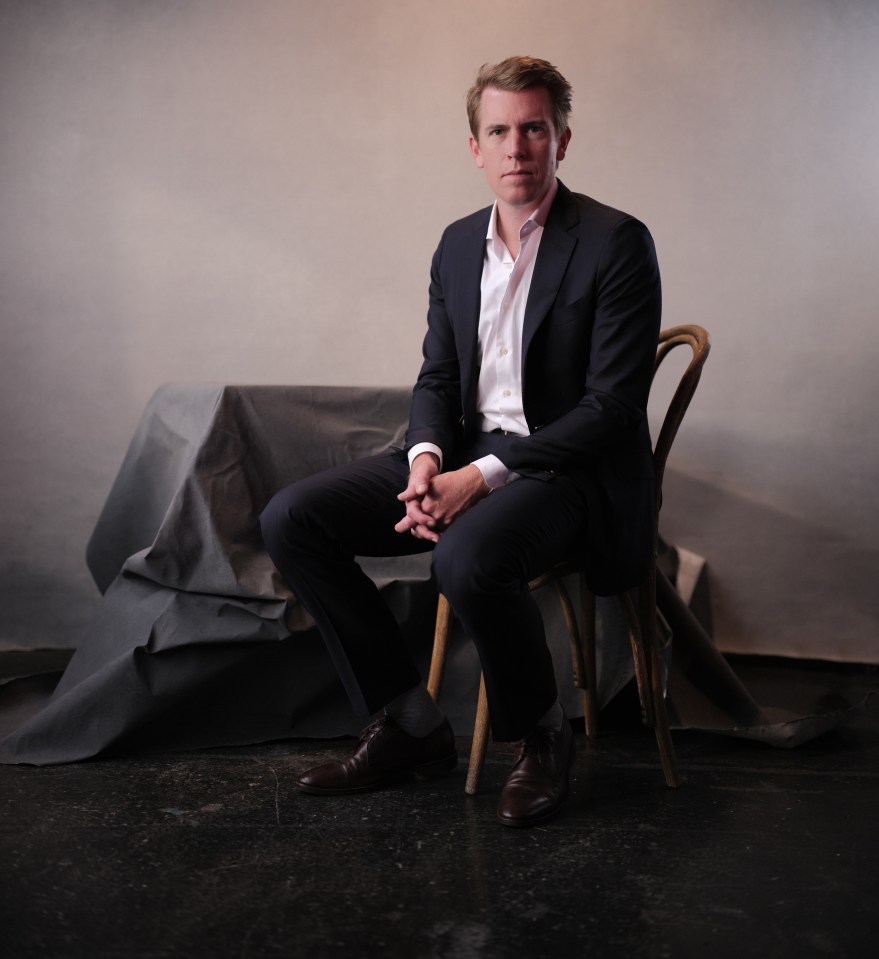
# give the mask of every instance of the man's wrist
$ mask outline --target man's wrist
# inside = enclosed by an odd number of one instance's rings
[[[493,490],[509,484],[519,478],[519,474],[511,471],[502,463],[498,457],[493,454],[489,454],[471,462],[479,470],[487,486]]]
[[[427,442],[423,442],[415,445],[407,453],[410,469],[418,456],[424,453],[431,453],[436,459],[437,467],[441,472],[443,464],[443,458],[441,449],[435,444]]]
[[[432,451],[422,451],[413,458],[410,465],[410,471],[415,469],[419,460],[423,460],[426,456],[434,465],[439,473],[440,470],[440,463],[439,456]]]

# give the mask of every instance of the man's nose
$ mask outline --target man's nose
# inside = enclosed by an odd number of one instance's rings
[[[525,139],[522,133],[514,130],[511,134],[508,140],[508,154],[510,158],[517,159],[522,158],[525,154]]]

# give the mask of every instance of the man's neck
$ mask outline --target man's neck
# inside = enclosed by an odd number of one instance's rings
[[[522,226],[533,212],[533,208],[515,207],[509,207],[498,202],[497,207],[496,227],[499,236],[515,260],[518,256],[520,249],[520,232]]]
[[[505,245],[514,259],[518,257],[520,249],[520,233],[523,225],[545,201],[550,190],[557,192],[552,187],[538,201],[527,206],[514,206],[504,203],[498,198],[496,205],[496,229],[498,235]]]

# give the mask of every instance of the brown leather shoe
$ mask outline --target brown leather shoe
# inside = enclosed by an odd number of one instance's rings
[[[568,794],[569,772],[574,753],[573,735],[568,718],[564,717],[560,731],[537,727],[523,740],[516,744],[516,757],[511,771],[501,793],[497,814],[498,820],[505,825],[515,827],[528,827],[547,821],[559,811]]]
[[[408,735],[389,717],[382,717],[365,730],[354,753],[350,758],[340,762],[332,762],[313,768],[300,777],[296,785],[301,791],[321,795],[337,795],[374,790],[403,779],[414,777],[428,777],[453,769],[458,764],[454,735],[447,720],[428,736],[419,738]]]

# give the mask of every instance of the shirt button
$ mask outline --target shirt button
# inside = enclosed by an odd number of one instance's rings
[[[508,354],[509,350],[505,347],[501,347],[500,350],[500,355],[504,356]]]
[[[509,397],[511,395],[511,391],[509,390],[504,390],[503,392],[503,396],[505,397]]]

